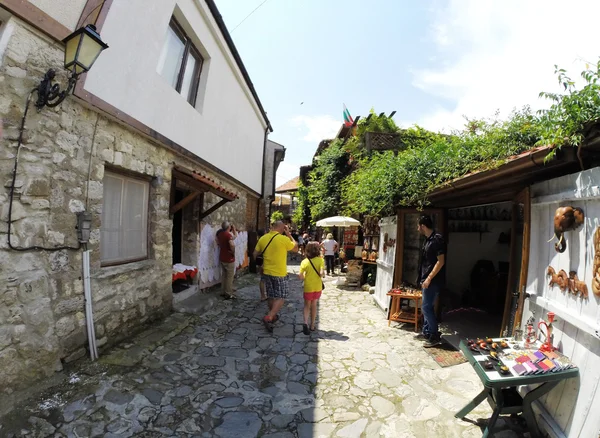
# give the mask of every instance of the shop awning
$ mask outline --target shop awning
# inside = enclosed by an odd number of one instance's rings
[[[433,207],[449,208],[480,204],[493,203],[512,200],[521,190],[537,182],[580,171],[580,165],[576,155],[576,149],[572,147],[564,147],[556,153],[555,157],[546,161],[548,155],[552,148],[547,146],[542,146],[509,158],[506,163],[495,169],[471,173],[456,179],[433,191],[428,197]]]
[[[226,203],[234,200],[238,198],[237,194],[224,188],[212,179],[188,169],[179,166],[175,166],[172,171],[171,199],[170,200],[170,214],[173,214],[180,210],[190,203],[199,196],[205,193],[210,192],[222,199],[206,211],[201,212],[199,219],[206,217]],[[175,203],[175,190],[177,181],[181,181],[192,189],[191,193],[179,202]]]

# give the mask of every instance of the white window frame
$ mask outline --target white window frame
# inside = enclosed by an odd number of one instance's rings
[[[148,218],[149,192],[150,186],[149,181],[143,178],[138,178],[122,174],[114,171],[106,170],[104,176],[104,182],[107,177],[122,180],[119,211],[119,233],[126,233],[123,229],[123,211],[127,206],[125,205],[127,184],[137,184],[143,186],[142,219],[142,229],[144,238],[141,241],[142,244],[139,252],[132,256],[105,257],[102,250],[103,243],[108,240],[105,236],[106,231],[104,227],[107,222],[107,216],[108,212],[106,203],[103,204],[101,219],[100,237],[100,248],[101,266],[111,266],[129,263],[148,259],[148,226],[149,222]],[[119,245],[124,245],[123,237],[119,234]],[[106,184],[103,189],[103,198],[106,198]],[[122,254],[122,247],[119,248],[119,254]]]

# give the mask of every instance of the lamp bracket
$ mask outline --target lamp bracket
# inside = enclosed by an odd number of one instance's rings
[[[37,93],[38,97],[35,105],[39,112],[46,106],[51,107],[55,107],[61,104],[74,87],[77,81],[78,75],[72,72],[70,73],[67,88],[61,91],[59,84],[53,82],[56,75],[55,69],[49,69],[44,76],[37,88]]]

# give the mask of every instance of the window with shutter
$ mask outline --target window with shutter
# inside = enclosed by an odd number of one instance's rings
[[[109,172],[105,172],[103,183],[103,202],[100,249],[102,265],[109,265],[141,260],[147,258],[147,235],[149,182]]]

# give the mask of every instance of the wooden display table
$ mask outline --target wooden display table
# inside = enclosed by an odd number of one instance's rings
[[[399,322],[405,322],[415,324],[415,332],[418,332],[418,324],[422,314],[421,310],[422,298],[421,294],[410,293],[388,292],[387,295],[391,297],[390,308],[388,319],[388,327],[392,321]],[[414,301],[414,309],[406,310],[402,309],[402,300]]]

